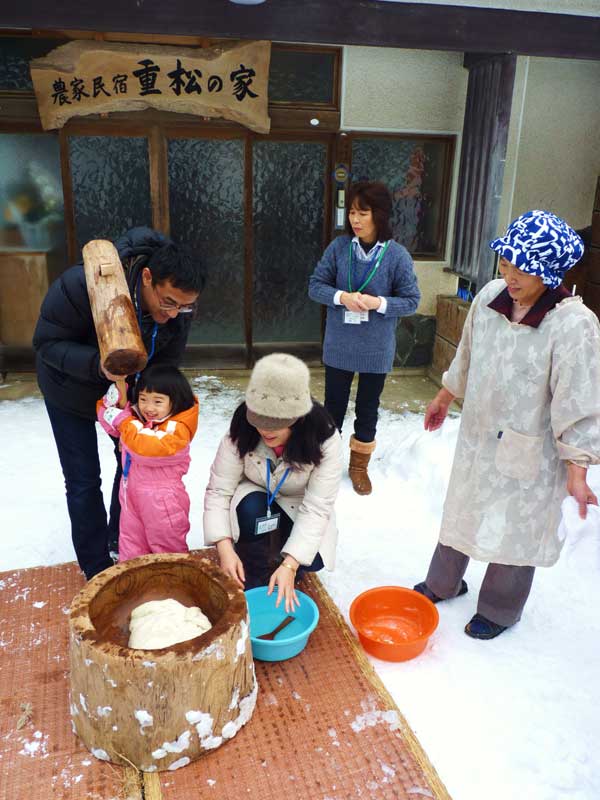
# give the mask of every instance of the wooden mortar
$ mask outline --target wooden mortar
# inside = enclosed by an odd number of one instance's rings
[[[74,731],[96,757],[122,765],[133,765],[144,772],[171,770],[184,766],[233,737],[252,715],[256,703],[257,689],[249,635],[248,613],[243,590],[209,560],[191,554],[155,554],[132,559],[105,570],[90,581],[73,600],[70,611],[71,714]],[[145,601],[173,598],[188,606],[199,606],[214,627],[197,638],[159,650],[138,650],[127,647],[129,618],[131,610]]]

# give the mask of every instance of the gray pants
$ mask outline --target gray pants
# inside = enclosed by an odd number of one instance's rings
[[[477,612],[497,624],[508,627],[516,623],[520,618],[531,589],[535,568],[531,566],[515,566],[490,563],[487,568],[479,594]],[[427,586],[440,598],[448,599],[456,596],[460,588],[461,582],[469,561],[469,557],[451,547],[438,543],[432,558],[426,579]]]

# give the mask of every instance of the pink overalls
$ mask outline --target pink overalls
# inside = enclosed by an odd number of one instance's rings
[[[166,552],[188,552],[186,537],[190,527],[189,519],[190,501],[182,479],[188,470],[190,461],[189,445],[197,429],[199,407],[197,398],[193,407],[159,422],[143,422],[135,416],[129,404],[123,410],[105,403],[115,400],[109,389],[106,398],[97,403],[98,421],[112,437],[120,437],[122,446],[123,472],[119,495],[121,506],[119,541],[119,560],[124,561],[143,554]]]

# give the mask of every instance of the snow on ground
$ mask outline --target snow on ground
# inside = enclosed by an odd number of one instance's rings
[[[467,595],[439,605],[440,625],[424,654],[410,662],[394,663],[372,660],[375,668],[410,724],[455,800],[568,800],[596,800],[600,795],[600,717],[597,704],[600,696],[600,513],[594,509],[587,524],[581,526],[567,499],[563,529],[567,539],[561,560],[553,569],[538,569],[522,622],[495,640],[487,642],[471,640],[462,629],[475,611],[477,593],[485,566],[472,562],[466,576],[470,589]],[[382,413],[378,431],[378,445],[370,472],[375,487],[371,497],[355,496],[346,475],[337,504],[340,537],[336,572],[321,574],[327,588],[346,617],[352,598],[369,587],[392,584],[410,586],[424,578],[437,534],[460,419],[449,419],[439,433],[423,433],[423,415]],[[2,545],[0,571],[73,560],[62,476],[43,402],[31,399],[0,402]],[[192,447],[192,465],[186,481],[192,501],[192,531],[188,540],[191,548],[200,547],[203,495],[212,459],[240,395],[209,376],[193,381],[201,402],[200,428]],[[99,429],[100,453],[107,499],[114,471],[114,456],[109,438]],[[590,482],[600,492],[600,467],[590,470]]]

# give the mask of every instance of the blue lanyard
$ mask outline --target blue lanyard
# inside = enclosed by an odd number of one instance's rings
[[[141,335],[142,321],[142,314],[140,290],[141,282],[141,271],[137,283],[136,289],[138,320]],[[152,358],[155,351],[155,345],[158,329],[158,324],[156,321],[152,330],[150,350],[147,360],[147,364]],[[137,372],[135,378],[136,384],[141,374]]]
[[[291,470],[290,466],[286,469],[283,476],[272,493],[270,492],[271,466],[270,459],[267,459],[267,480],[266,484],[267,502],[267,516],[271,517],[271,505],[275,499],[276,496]]]
[[[375,264],[371,271],[371,259],[367,261],[364,271],[359,282],[359,286],[356,291],[361,292],[370,282],[378,269],[385,254],[389,246],[389,239],[381,249],[375,261]],[[348,289],[351,294],[354,291],[352,287],[352,275],[354,258],[353,249],[353,243],[351,240],[349,248],[348,279]],[[370,274],[367,275],[370,269]]]
[[[147,361],[149,362],[152,358],[154,354],[155,350],[155,343],[157,335],[158,327],[158,323],[155,322],[154,325],[151,338],[151,345],[150,350]]]

